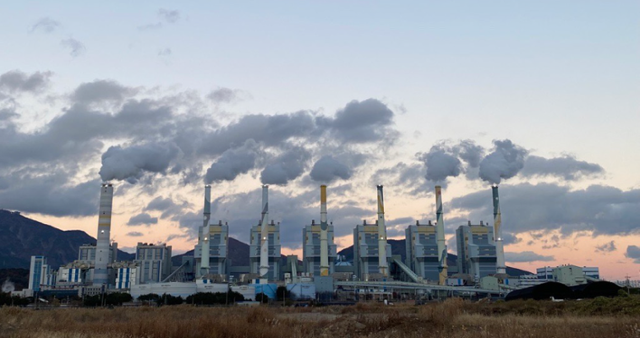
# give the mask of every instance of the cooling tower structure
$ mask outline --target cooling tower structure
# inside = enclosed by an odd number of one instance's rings
[[[101,187],[100,194],[99,217],[97,239],[93,281],[93,285],[108,285],[108,268],[110,249],[110,232],[112,211],[113,193],[113,185],[108,183],[103,183]]]
[[[504,251],[502,238],[501,221],[501,215],[499,201],[498,185],[493,185],[492,188],[493,201],[494,215],[494,240],[496,248],[496,273],[499,275],[506,275],[506,267],[504,255]]]
[[[438,258],[439,264],[438,268],[439,274],[439,285],[446,285],[446,280],[448,275],[447,256],[447,249],[445,239],[445,232],[443,215],[443,211],[441,191],[441,186],[435,186],[436,204],[436,213],[437,217],[436,230],[437,245],[438,251]]]
[[[252,227],[250,239],[250,268],[252,274],[257,274],[261,280],[280,280],[280,267],[281,253],[279,225],[274,223],[272,220],[270,225],[268,219],[269,215],[268,190],[268,185],[262,185],[262,214],[258,225]]]
[[[383,186],[378,184],[377,189],[378,211],[378,247],[379,269],[379,273],[386,277],[388,274],[388,263],[386,250],[387,242],[386,225],[385,227],[384,209]]]
[[[311,225],[306,225],[303,229],[302,235],[303,241],[303,263],[304,271],[314,276],[330,276],[334,271],[337,248],[334,242],[334,229],[333,225],[328,223],[327,218],[327,202],[326,185],[321,186],[320,206],[321,220],[319,225],[312,220]]]
[[[206,184],[204,193],[203,224],[200,228],[199,240],[194,249],[195,269],[196,277],[203,278],[221,280],[226,280],[227,268],[228,263],[227,259],[228,253],[228,225],[221,221],[213,224],[210,222],[211,212],[211,186]]]

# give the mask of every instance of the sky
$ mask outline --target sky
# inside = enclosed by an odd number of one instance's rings
[[[546,265],[599,266],[605,279],[640,278],[640,158],[638,133],[640,98],[640,4],[636,1],[482,1],[443,2],[439,1],[208,2],[118,1],[106,3],[24,1],[4,2],[0,33],[0,206],[62,229],[81,229],[94,236],[100,183],[107,180],[115,185],[113,237],[125,251],[141,242],[167,242],[176,253],[193,249],[201,223],[203,184],[213,184],[212,220],[228,222],[231,236],[246,242],[260,215],[260,185],[270,184],[270,217],[281,224],[283,252],[301,254],[302,226],[319,219],[319,184],[328,184],[329,218],[335,223],[337,244],[342,248],[352,244],[351,231],[358,222],[376,219],[376,183],[385,185],[385,207],[389,238],[403,238],[406,225],[435,219],[434,185],[442,185],[449,252],[456,253],[453,235],[458,225],[492,221],[491,184],[499,183],[507,264],[532,271]]]

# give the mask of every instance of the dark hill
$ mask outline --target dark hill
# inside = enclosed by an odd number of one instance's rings
[[[47,257],[47,262],[55,268],[78,259],[78,247],[84,244],[95,244],[97,240],[83,231],[76,230],[64,231],[22,216],[19,212],[13,212],[0,209],[0,257],[0,269],[11,268],[29,268],[31,255],[42,255]],[[132,260],[134,255],[119,250],[118,260]]]
[[[388,240],[388,242],[391,246],[392,250],[392,255],[400,255],[402,258],[403,263],[406,257],[405,244],[405,240]],[[342,255],[345,256],[345,260],[349,262],[353,262],[353,246],[350,246],[338,252],[338,255]],[[507,266],[507,274],[511,276],[517,276],[531,274],[531,272]],[[457,255],[449,253],[447,256],[447,262],[448,266],[456,266],[457,262]]]

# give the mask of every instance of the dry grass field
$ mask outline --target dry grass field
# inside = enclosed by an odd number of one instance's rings
[[[359,304],[355,306],[306,308],[257,307],[201,308],[184,305],[179,306],[102,309],[63,309],[39,310],[5,307],[0,310],[0,337],[94,337],[99,338],[150,337],[192,337],[332,337],[456,337],[541,337],[582,338],[599,337],[640,337],[640,317],[635,315],[636,307],[617,304],[612,306],[605,299],[606,304],[577,304],[542,302],[513,302],[497,304],[470,303],[452,299],[442,303],[419,306],[404,305],[384,306],[377,304]],[[581,313],[586,308],[590,313]]]

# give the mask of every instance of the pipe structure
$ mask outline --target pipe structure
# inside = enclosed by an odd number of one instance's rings
[[[109,183],[103,183],[100,192],[99,218],[97,240],[94,270],[93,285],[108,285],[108,270],[110,243],[110,232],[112,211],[113,193],[113,186]]]
[[[501,222],[501,215],[499,201],[498,185],[493,185],[492,188],[493,201],[494,215],[494,240],[496,247],[496,260],[497,264],[496,269],[497,274],[506,274],[506,269],[502,237]]]
[[[327,216],[326,185],[321,185],[321,220],[320,229],[321,227],[320,236],[320,276],[329,276],[329,272],[328,245],[328,231]]]
[[[202,230],[203,234],[202,235],[201,258],[201,263],[200,267],[201,271],[201,276],[205,276],[209,274],[210,268],[210,231],[211,199],[211,185],[205,185],[204,202],[204,210],[203,215],[204,217]]]
[[[260,245],[260,258],[259,273],[261,278],[266,279],[269,271],[269,264],[268,249],[269,245],[268,236],[269,232],[268,231],[269,226],[268,221],[268,185],[262,185],[262,209],[261,230]]]
[[[437,241],[438,256],[439,264],[438,268],[439,274],[439,285],[446,285],[446,280],[448,275],[447,254],[447,250],[445,238],[445,233],[443,215],[443,211],[441,191],[441,186],[436,186],[435,188],[437,215],[436,231]]]
[[[388,276],[388,264],[386,252],[387,239],[385,223],[384,214],[383,185],[377,185],[378,211],[378,243],[379,265],[379,272],[384,276]]]

